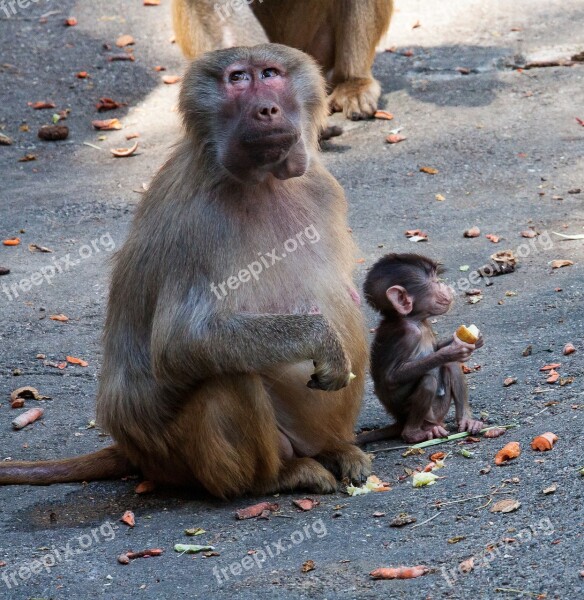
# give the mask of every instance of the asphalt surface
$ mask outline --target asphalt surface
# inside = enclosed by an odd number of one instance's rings
[[[0,566],[0,598],[343,598],[584,598],[583,555],[583,465],[583,240],[564,240],[551,232],[584,233],[584,193],[568,193],[584,186],[584,129],[575,118],[584,119],[584,65],[515,69],[529,61],[568,58],[584,49],[584,7],[581,0],[519,0],[512,2],[400,0],[386,46],[398,51],[378,54],[374,69],[383,86],[382,106],[396,115],[393,121],[344,122],[345,134],[327,144],[323,160],[345,188],[350,204],[350,224],[360,247],[358,278],[385,251],[420,251],[443,261],[454,284],[499,250],[512,249],[520,257],[517,272],[474,285],[483,291],[482,301],[470,305],[461,286],[455,310],[435,323],[439,334],[449,335],[462,323],[477,323],[487,342],[470,360],[471,403],[476,414],[488,413],[488,423],[520,425],[501,438],[463,447],[475,452],[472,460],[462,456],[456,443],[438,448],[452,452],[435,486],[414,490],[405,470],[425,466],[429,455],[402,457],[401,450],[377,454],[373,471],[392,486],[392,491],[351,498],[342,493],[319,498],[321,504],[306,514],[291,505],[302,493],[262,499],[279,502],[281,511],[267,520],[235,521],[234,511],[257,501],[248,497],[228,504],[164,490],[137,497],[135,480],[41,487],[5,487],[0,490]],[[0,265],[12,271],[0,279],[0,459],[41,459],[76,455],[104,447],[110,440],[91,425],[101,360],[101,339],[111,250],[121,245],[140,194],[178,137],[177,86],[162,84],[162,74],[180,74],[185,64],[172,43],[168,0],[158,7],[144,7],[141,2],[38,2],[6,14],[0,2],[0,132],[14,139],[12,146],[0,146],[0,238],[21,237],[20,247],[0,246]],[[29,384],[52,399],[25,403],[46,408],[43,420],[19,432],[11,431],[10,391]],[[373,581],[368,573],[379,566],[427,565],[433,572],[412,581]],[[35,133],[56,111],[68,108],[70,135],[66,142],[40,142]],[[359,427],[374,427],[388,422],[369,385]],[[135,36],[134,62],[107,62],[121,33]],[[508,441],[520,441],[524,453],[506,467],[494,467],[493,455]],[[528,448],[531,438],[550,430],[560,437],[553,451],[541,455]],[[175,543],[212,544],[219,556],[182,555],[172,550]],[[125,134],[139,132],[139,152],[132,158],[112,159],[108,148],[130,146]],[[164,555],[118,565],[119,553],[161,547]],[[118,117],[125,129],[100,133],[91,128],[92,119]],[[113,112],[97,114],[94,103],[105,95],[128,104]],[[494,501],[516,498],[522,506],[508,514],[490,513]],[[546,383],[540,367],[557,361],[563,385]],[[408,229],[423,229],[430,241],[413,244],[403,234]],[[90,366],[53,367],[67,356],[83,357]],[[388,525],[402,511],[418,520],[400,529]],[[407,140],[395,146],[384,143],[386,134],[399,127]],[[125,510],[134,510],[137,525],[132,529],[118,521]],[[26,103],[51,100],[56,110],[34,110]],[[465,239],[462,232],[475,224],[482,230],[479,238]],[[464,575],[458,566],[473,556],[475,568]],[[572,266],[552,270],[551,260],[573,260]],[[31,242],[54,250],[52,254],[28,251]],[[183,529],[198,527],[206,532],[190,539]],[[568,341],[577,347],[574,355],[561,354]],[[61,312],[70,318],[65,324],[48,318]],[[520,237],[529,228],[541,234],[532,240]],[[69,15],[79,19],[76,27],[62,25]],[[434,176],[418,171],[424,165],[439,170]],[[314,560],[314,571],[300,570],[307,560]],[[496,245],[484,237],[490,233],[502,238]],[[506,377],[518,378],[514,385],[502,386]],[[75,78],[78,71],[88,71],[89,79]],[[28,153],[37,160],[19,162]],[[542,493],[555,483],[555,493]]]

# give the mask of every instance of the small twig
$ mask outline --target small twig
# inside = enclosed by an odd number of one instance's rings
[[[294,519],[295,517],[290,515],[276,514],[272,514],[273,517],[285,518],[290,519]]]
[[[534,417],[538,416],[548,410],[549,406],[546,406],[544,409],[533,415]]]
[[[495,588],[495,592],[512,593],[517,593],[522,595],[526,595],[534,597],[538,597],[542,595],[540,594],[523,590],[516,589],[510,588]]]
[[[368,451],[371,453],[377,453],[389,451],[398,450],[408,449],[412,447],[410,446],[397,446],[393,447],[389,447],[383,448],[376,450]]]
[[[439,516],[440,512],[437,512],[437,513],[428,519],[422,522],[412,526],[411,529],[418,527],[419,527],[426,524],[434,519],[438,516]]]
[[[471,500],[485,498],[489,498],[492,502],[491,496],[498,494],[512,493],[510,490],[506,491],[501,489],[497,489],[489,494],[484,494],[460,499],[447,502],[442,502],[438,504],[433,504],[430,506],[436,506],[440,508],[446,506],[466,502]]]
[[[103,150],[103,148],[99,148],[101,147],[95,145],[88,142],[83,142],[83,144],[98,150]]]

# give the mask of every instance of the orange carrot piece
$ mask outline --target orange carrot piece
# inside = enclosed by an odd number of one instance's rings
[[[70,356],[67,356],[66,359],[68,363],[81,366],[82,367],[87,367],[89,363],[87,362],[82,359]]]
[[[17,417],[12,421],[12,425],[15,430],[19,430],[41,418],[44,413],[44,408],[31,408]]]
[[[507,462],[512,459],[516,458],[521,455],[521,451],[520,446],[518,442],[510,442],[505,446],[496,454],[495,459],[495,465],[501,465]]]
[[[429,568],[423,565],[420,565],[412,567],[382,568],[376,569],[369,574],[374,579],[410,579],[419,577],[427,574],[430,570]]]
[[[548,451],[552,449],[555,443],[558,439],[557,435],[551,432],[547,432],[534,438],[531,443],[531,449],[538,451]]]
[[[22,241],[18,238],[17,237],[13,238],[7,239],[2,242],[4,246],[16,246],[20,244],[21,242]]]

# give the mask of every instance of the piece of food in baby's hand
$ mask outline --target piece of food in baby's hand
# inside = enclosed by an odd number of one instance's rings
[[[478,328],[474,324],[468,326],[462,325],[458,328],[455,334],[458,339],[466,343],[471,344],[475,344],[480,336],[480,332]]]

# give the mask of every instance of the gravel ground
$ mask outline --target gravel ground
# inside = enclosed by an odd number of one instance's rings
[[[385,252],[418,250],[443,261],[460,292],[455,310],[435,323],[439,334],[449,335],[461,322],[478,324],[487,343],[470,361],[471,402],[476,413],[488,413],[488,422],[520,425],[502,438],[473,444],[474,459],[463,458],[456,444],[440,447],[453,453],[435,486],[414,490],[404,470],[426,465],[428,455],[403,457],[399,450],[376,454],[374,472],[392,485],[390,492],[351,498],[342,493],[324,497],[312,512],[300,513],[291,503],[302,494],[279,496],[280,513],[268,520],[235,521],[234,511],[257,501],[249,498],[226,503],[164,491],[137,497],[134,480],[44,487],[5,487],[0,490],[0,566],[0,598],[230,598],[562,598],[583,597],[582,468],[584,318],[582,313],[584,249],[581,241],[563,240],[551,232],[582,233],[584,225],[584,190],[584,129],[575,118],[584,119],[584,66],[514,69],[525,62],[566,58],[584,50],[584,7],[581,0],[516,0],[510,9],[505,1],[452,0],[447,3],[397,0],[397,12],[386,44],[397,50],[378,54],[374,69],[383,86],[382,106],[396,115],[393,121],[345,122],[345,134],[326,145],[323,159],[348,192],[350,223],[360,247],[359,282],[371,264]],[[0,146],[0,238],[21,237],[20,247],[0,247],[0,265],[12,271],[0,279],[0,458],[42,459],[76,455],[106,446],[110,439],[87,425],[93,420],[110,255],[123,241],[140,192],[166,156],[179,131],[176,107],[178,85],[164,85],[155,65],[167,66],[166,74],[181,74],[185,64],[171,39],[169,0],[158,7],[144,7],[141,2],[37,1],[13,13],[0,2],[0,131],[14,139],[13,146]],[[483,290],[483,300],[470,305],[463,289],[469,272],[485,263],[493,252],[511,248],[520,258],[517,272],[474,285]],[[47,396],[44,420],[19,432],[11,431],[10,391],[31,384]],[[52,100],[59,111],[70,107],[68,141],[40,143],[35,132],[55,111],[33,110],[27,102]],[[376,567],[426,564],[433,572],[411,581],[372,581],[368,574]],[[524,454],[507,466],[481,473],[504,442],[520,441]],[[358,426],[371,428],[388,422],[369,385]],[[135,62],[107,62],[121,33],[135,36]],[[125,550],[164,547],[164,555],[119,566],[115,558]],[[560,438],[552,452],[538,455],[528,448],[533,435],[553,430]],[[128,145],[125,134],[140,132],[140,150],[133,158],[114,160],[107,149]],[[219,556],[179,555],[172,548],[176,542],[214,545]],[[119,117],[125,129],[101,134],[91,128],[91,119]],[[90,366],[59,369],[44,364],[38,354],[55,363],[70,355],[85,358]],[[520,509],[508,514],[490,513],[491,504],[506,497],[520,501]],[[547,385],[539,367],[557,361],[563,384]],[[94,105],[104,95],[128,104],[99,117]],[[403,235],[408,228],[427,231],[430,241],[413,246]],[[415,527],[393,528],[388,525],[402,511],[418,519]],[[399,145],[384,144],[385,135],[397,127],[408,139]],[[137,516],[132,530],[118,521],[128,508]],[[54,249],[54,254],[28,252],[30,242]],[[465,240],[463,231],[476,224],[482,237]],[[570,259],[574,265],[552,271],[551,260]],[[187,539],[184,528],[202,527],[207,533]],[[475,568],[465,575],[458,566],[473,556]],[[65,324],[47,318],[61,312],[71,319]],[[541,234],[531,240],[519,235],[529,228]],[[564,357],[561,350],[570,341],[576,353]],[[79,19],[75,28],[62,25],[69,15]],[[418,171],[422,165],[439,169],[434,176]],[[497,246],[484,237],[489,232],[502,238]],[[517,377],[516,384],[503,388],[505,377]],[[315,561],[313,571],[300,570],[307,560]],[[63,271],[49,278],[56,260]],[[90,78],[76,79],[78,71],[88,71]],[[18,162],[30,153],[35,161]],[[556,493],[542,493],[555,483]]]

